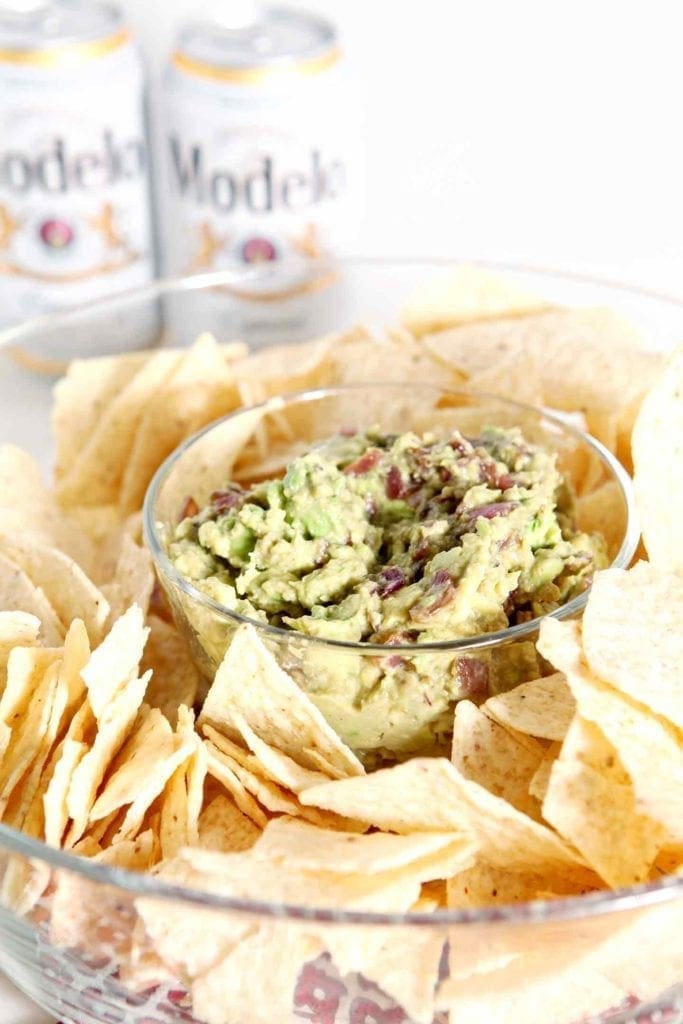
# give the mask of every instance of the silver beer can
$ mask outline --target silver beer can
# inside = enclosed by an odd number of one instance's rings
[[[154,271],[144,99],[144,79],[140,57],[119,10],[110,3],[85,0],[0,0],[0,326],[87,301],[150,281]]]
[[[359,156],[356,151],[357,115],[354,87],[344,65],[335,27],[325,19],[302,10],[238,3],[215,5],[216,15],[182,25],[164,80],[161,151],[160,227],[164,272],[174,274],[230,269],[238,271],[269,264],[275,271],[285,264],[289,271],[305,270],[310,261],[346,250],[352,245],[359,218]]]

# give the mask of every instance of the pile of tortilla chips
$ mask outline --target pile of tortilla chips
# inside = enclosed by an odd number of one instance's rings
[[[76,361],[55,388],[56,486],[47,490],[30,455],[10,446],[0,449],[0,819],[38,839],[111,867],[153,872],[162,881],[224,896],[341,910],[425,914],[587,894],[653,880],[683,870],[683,669],[683,521],[678,514],[683,446],[683,357],[677,353],[665,368],[628,323],[606,310],[556,309],[478,271],[459,269],[407,303],[402,327],[378,336],[364,328],[254,355],[237,343],[222,346],[204,335],[189,349]],[[575,413],[629,467],[633,462],[649,562],[597,575],[582,622],[545,621],[537,646],[549,665],[546,675],[477,705],[463,700],[456,708],[451,758],[420,758],[369,773],[247,625],[240,627],[202,702],[197,669],[158,592],[149,555],[140,542],[139,512],[147,485],[160,462],[187,436],[229,410],[289,391],[326,384],[415,379],[478,389]],[[499,946],[470,929],[466,942],[447,929],[355,929],[224,914],[144,897],[125,904],[78,875],[10,858],[2,880],[2,903],[47,924],[52,944],[115,958],[122,981],[138,990],[175,978],[189,991],[194,1019],[211,1024],[288,1020],[301,965],[327,952],[341,976],[359,973],[403,1007],[410,1020],[428,1024],[439,1007],[460,1021],[520,1019],[561,1024],[634,996],[644,999],[683,978],[680,950],[645,978],[618,970],[645,940],[642,928],[616,939],[587,933],[592,959],[586,961],[577,932],[572,965],[529,944],[526,930],[509,931]],[[581,526],[620,537],[615,486],[589,474],[577,506]],[[242,463],[266,466],[281,442],[296,444],[291,426],[273,417],[244,439]],[[681,922],[646,921],[657,938]],[[451,958],[444,978],[443,949],[448,938]],[[264,1006],[254,1004],[254,990],[264,990]],[[116,927],[101,928],[108,913]]]

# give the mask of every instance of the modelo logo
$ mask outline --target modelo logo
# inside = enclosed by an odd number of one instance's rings
[[[191,198],[199,205],[209,204],[219,213],[231,213],[241,206],[255,214],[266,213],[281,209],[293,211],[300,211],[326,200],[333,200],[343,193],[345,186],[345,167],[340,159],[324,160],[319,149],[311,149],[306,166],[296,170],[281,171],[274,157],[263,156],[255,167],[245,174],[232,167],[206,168],[202,147],[196,144],[183,151],[181,140],[176,136],[169,136],[169,141],[173,186],[181,196]]]
[[[142,139],[135,137],[122,142],[116,140],[111,130],[105,130],[102,135],[102,143],[99,149],[71,153],[67,140],[60,136],[55,137],[49,147],[34,154],[25,153],[15,150],[0,151],[0,187],[16,194],[25,194],[34,188],[49,194],[63,194],[73,190],[88,191],[114,185],[119,182],[138,179],[145,173],[147,162],[145,143]]]

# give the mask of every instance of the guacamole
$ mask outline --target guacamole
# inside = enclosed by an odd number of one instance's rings
[[[518,645],[471,658],[446,656],[440,652],[390,653],[395,645],[429,644],[472,637],[532,619],[561,606],[588,586],[594,571],[607,563],[602,540],[576,530],[572,515],[572,495],[553,454],[526,441],[519,430],[490,427],[473,439],[454,432],[445,439],[429,434],[386,435],[377,430],[334,436],[312,447],[291,462],[282,478],[242,487],[232,482],[213,494],[209,505],[179,521],[168,551],[178,571],[219,604],[248,617],[306,637],[386,645],[388,655],[352,659],[345,651],[313,647],[296,658],[301,682],[351,747],[423,750],[444,733],[453,702],[463,696],[479,699],[514,685],[538,670],[533,644]]]

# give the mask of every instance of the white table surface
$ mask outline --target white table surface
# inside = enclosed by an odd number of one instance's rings
[[[0,1018],[3,1024],[54,1024],[54,1020],[47,1015],[22,994],[17,991],[7,980],[4,975],[0,974]]]

